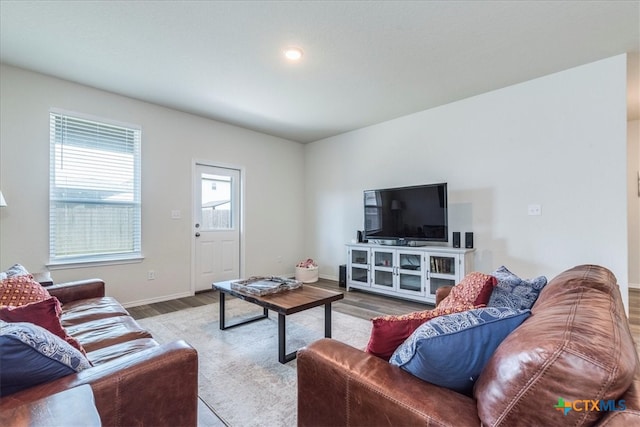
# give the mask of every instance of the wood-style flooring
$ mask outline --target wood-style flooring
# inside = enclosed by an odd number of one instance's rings
[[[312,286],[345,291],[345,298],[332,304],[333,310],[367,320],[377,316],[391,314],[403,314],[408,312],[433,308],[433,306],[400,299],[392,298],[355,290],[348,292],[338,286],[337,282],[321,279]],[[134,318],[139,319],[218,302],[218,292],[212,291],[200,292],[194,296],[163,302],[129,308],[129,312]],[[630,309],[629,318],[630,328],[636,343],[636,348],[640,353],[640,289],[629,289],[629,305]],[[219,427],[227,425],[201,400],[198,409],[198,426],[203,427],[207,426],[214,427]]]
[[[332,304],[332,308],[336,311],[368,320],[376,316],[390,314],[402,314],[412,311],[430,309],[432,305],[418,303],[354,290],[349,292],[338,286],[337,282],[322,279],[311,285],[314,286],[334,290],[342,290],[345,294],[345,298]],[[214,291],[199,292],[195,296],[135,307],[127,308],[130,314],[137,319],[173,312],[179,310],[218,302],[218,292]]]

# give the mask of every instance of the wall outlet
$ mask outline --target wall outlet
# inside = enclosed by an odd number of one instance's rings
[[[541,214],[541,205],[537,204],[532,204],[528,205],[528,215],[533,216],[540,216]]]
[[[153,270],[149,270],[148,273],[148,280],[155,280],[156,276],[155,278],[155,271]]]
[[[171,213],[171,218],[174,219],[181,219],[181,211],[179,210],[172,210]]]

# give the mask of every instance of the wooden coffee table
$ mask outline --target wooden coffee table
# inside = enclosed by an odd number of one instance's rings
[[[331,303],[344,298],[343,293],[305,285],[297,289],[283,291],[273,294],[262,296],[251,295],[237,291],[231,288],[232,281],[216,282],[212,285],[213,289],[220,291],[220,329],[224,330],[256,321],[268,318],[268,310],[272,310],[278,313],[278,354],[279,362],[284,364],[296,358],[296,351],[286,354],[286,343],[285,332],[287,315],[303,311],[318,306],[325,305],[325,337],[331,338]],[[263,308],[263,314],[228,325],[225,319],[225,297],[226,293],[243,300],[257,305]]]

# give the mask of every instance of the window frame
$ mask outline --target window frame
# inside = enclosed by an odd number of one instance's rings
[[[142,199],[141,194],[142,182],[142,127],[138,125],[55,108],[51,108],[49,112],[50,158],[49,183],[49,260],[47,267],[51,269],[58,269],[79,266],[83,267],[141,262],[144,258],[142,254]],[[131,228],[132,250],[116,252],[89,253],[74,255],[60,255],[56,253],[56,205],[60,203],[79,203],[74,197],[58,198],[56,188],[56,168],[55,163],[57,158],[56,147],[59,140],[59,131],[56,127],[56,122],[66,117],[75,120],[84,121],[100,126],[121,128],[134,133],[131,139],[132,147],[132,166],[133,175],[132,192],[133,201],[108,201],[88,198],[80,201],[84,204],[97,204],[105,206],[127,205],[132,207],[132,219],[125,223]],[[93,189],[94,194],[101,191]]]

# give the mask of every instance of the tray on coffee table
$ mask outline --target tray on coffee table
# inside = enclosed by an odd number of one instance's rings
[[[301,281],[274,276],[254,276],[247,279],[235,281],[231,282],[231,289],[252,295],[262,296],[289,290],[300,288],[303,285]]]

